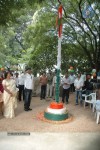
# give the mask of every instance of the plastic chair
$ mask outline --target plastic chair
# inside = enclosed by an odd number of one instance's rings
[[[96,123],[99,124],[100,112],[100,111],[96,111],[96,117],[97,115]]]
[[[95,104],[95,107],[96,111],[95,116],[97,117],[96,121],[97,125],[99,123],[100,113],[100,100],[97,100]]]
[[[96,93],[92,93],[88,95],[84,95],[85,98],[84,103],[84,109],[87,102],[88,103],[90,104],[90,109],[92,105],[93,107],[93,113],[94,111],[96,100]]]

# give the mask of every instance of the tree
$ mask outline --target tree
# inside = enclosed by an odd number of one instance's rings
[[[41,66],[41,62],[43,64],[42,67],[42,69],[49,67],[51,67],[51,68],[56,64],[57,50],[57,33],[55,25],[55,22],[57,14],[57,9],[58,7],[56,1],[51,1],[53,2],[47,2],[46,6],[44,6],[41,10],[37,12],[36,18],[33,20],[35,21],[33,25],[32,25],[27,28],[27,32],[23,35],[25,35],[25,40],[29,47],[33,47],[33,51],[31,53],[30,64],[35,68],[39,70],[40,70]],[[68,69],[70,65],[74,65],[76,67],[82,68],[88,64],[90,60],[88,58],[85,54],[84,50],[81,44],[84,40],[83,36],[84,37],[85,36],[81,28],[80,29],[81,22],[79,16],[79,10],[78,12],[74,10],[77,10],[77,5],[74,6],[74,1],[72,4],[70,0],[68,6],[68,2],[67,4],[69,9],[69,6],[72,6],[72,8],[70,7],[70,10],[67,16],[65,11],[65,15],[63,19],[63,25],[64,23],[62,46],[62,70]],[[76,16],[79,20],[79,24],[78,24],[74,22],[73,24],[73,21],[71,17],[73,14],[74,12],[75,14],[74,20]],[[66,4],[64,0],[63,2],[63,6],[66,6]],[[80,44],[79,40],[80,38],[81,42]],[[88,42],[88,46],[90,43],[91,42]],[[90,52],[92,51],[89,48]],[[78,16],[76,15],[77,13],[78,15]],[[81,64],[81,65],[78,64],[82,63]],[[88,67],[90,67],[89,64]],[[78,30],[75,29],[77,28]],[[29,34],[32,33],[31,35]],[[46,56],[45,54],[46,51]],[[68,17],[69,15],[69,19]]]
[[[49,68],[53,68],[55,64],[56,66],[57,54],[57,50],[58,40],[56,27],[55,23],[56,21],[58,5],[62,3],[64,12],[63,19],[63,28],[62,51],[62,70],[67,70],[71,64],[72,65],[76,68],[82,69],[89,68],[96,68],[98,71],[100,68],[100,26],[99,14],[100,12],[99,1],[88,0],[88,2],[84,0],[68,0],[66,3],[66,0],[61,0],[63,1],[58,0],[58,2],[55,0],[48,1],[44,1],[41,6],[39,4],[37,10],[33,9],[36,3],[32,3],[32,0],[28,1],[23,0],[24,4],[18,13],[16,6],[14,9],[10,9],[14,18],[15,22],[11,24],[10,22],[9,27],[13,27],[14,36],[8,41],[12,44],[10,44],[10,49],[14,49],[14,53],[15,51],[19,54],[17,58],[19,57],[22,61],[28,63],[33,67],[35,71],[38,71],[43,70]],[[92,15],[88,16],[89,17],[84,16],[84,12],[86,12],[86,7],[88,8],[92,8]],[[40,2],[41,1],[38,1],[38,5]],[[13,21],[12,18],[11,21]],[[33,15],[33,20],[32,18]],[[29,19],[27,18],[30,17]]]
[[[36,1],[32,2],[31,0],[13,1],[8,0],[10,1],[3,0],[5,1],[0,1],[0,10],[2,14],[0,17],[2,17],[0,24],[1,25],[0,28],[1,29],[0,36],[1,41],[0,42],[0,55],[2,56],[0,62],[0,64],[4,66],[8,64],[12,65],[17,64],[21,61],[23,64],[23,61],[22,56],[25,51],[25,50],[27,47],[25,43],[23,42],[23,38],[22,36],[23,32],[31,22],[32,21],[32,17],[37,6],[39,7],[40,4],[36,4],[36,2],[43,2],[41,1]],[[6,9],[9,9],[10,12],[6,13]],[[35,9],[31,9],[34,8],[34,4],[35,5]],[[21,9],[18,11],[19,7]],[[6,19],[7,16],[7,21]],[[4,16],[5,14],[5,18]],[[9,18],[8,16],[9,14]]]
[[[31,0],[0,0],[0,25],[6,25],[11,22],[16,22],[16,17],[20,16],[19,15],[18,11],[19,13],[19,9],[20,10],[24,8],[32,7],[30,8],[34,7],[35,4],[38,3],[36,4],[40,4],[45,0],[33,0],[35,1]]]
[[[67,29],[69,26],[69,32],[67,32],[67,37],[72,39],[73,43],[73,45],[79,44],[82,49],[84,52],[91,66],[91,68],[96,68],[98,71],[100,68],[100,21],[99,17],[100,11],[99,2],[97,1],[89,1],[87,2],[83,0],[80,0],[76,2],[72,1],[69,0],[66,6],[64,4],[64,19],[66,23]],[[91,8],[92,10],[93,16],[84,17],[83,14],[83,10],[84,12],[86,8]],[[66,28],[65,31],[66,33]]]

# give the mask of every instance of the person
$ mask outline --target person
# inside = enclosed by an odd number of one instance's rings
[[[53,98],[55,101],[55,97],[56,87],[56,70],[53,77],[52,87],[53,85]]]
[[[16,82],[16,86],[18,89],[18,79],[19,73],[15,73],[15,77],[14,78]]]
[[[50,97],[51,99],[52,95],[52,87],[53,77],[52,72],[50,72],[47,78],[48,78],[47,87],[47,98]]]
[[[91,82],[91,75],[87,75],[86,81],[84,83],[84,87],[86,91],[86,95],[88,95],[92,93],[93,91],[93,82]]]
[[[19,74],[18,81],[18,86],[19,90],[18,99],[20,102],[22,99],[22,94],[23,96],[23,102],[25,98],[24,91],[24,84],[25,74],[23,72],[20,76]]]
[[[24,96],[25,94],[24,103],[24,110],[27,111],[31,111],[32,109],[30,107],[31,100],[32,96],[33,84],[33,77],[31,68],[26,68],[26,72],[24,80]]]
[[[64,78],[62,80],[63,89],[62,94],[62,101],[64,104],[64,100],[66,96],[66,103],[67,105],[69,101],[67,100],[69,100],[69,96],[70,86],[70,80],[67,73],[66,73]]]
[[[0,102],[4,101],[3,100],[2,97],[4,89],[3,90],[2,80],[3,82],[3,77],[0,77]]]
[[[11,118],[15,117],[15,108],[17,108],[17,95],[18,89],[16,88],[16,84],[15,80],[10,77],[12,76],[11,71],[10,73],[9,71],[5,73],[5,78],[2,83],[3,85],[4,91],[3,95],[4,107],[4,117],[7,118]]]
[[[100,85],[100,69],[97,73],[97,81]]]
[[[69,77],[70,81],[70,92],[73,92],[71,93],[75,92],[74,82],[76,77],[75,76],[72,72]]]
[[[0,91],[2,94],[4,90],[3,87],[2,83],[3,81],[3,77],[1,75],[0,80]]]
[[[83,81],[84,83],[86,80],[86,73],[84,72],[85,73],[82,72],[81,74],[81,78]]]
[[[82,78],[81,80],[81,75],[82,74],[78,73],[77,77],[74,82],[75,89],[76,91],[76,105],[78,105],[78,97],[80,97],[80,104],[82,104],[82,88],[84,84]]]
[[[48,80],[45,72],[41,75],[43,76],[40,76],[41,92],[40,97],[41,100],[46,98],[46,94],[47,82]]]

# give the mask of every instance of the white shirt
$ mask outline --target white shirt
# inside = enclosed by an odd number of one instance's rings
[[[27,90],[28,89],[32,90],[33,88],[33,75],[31,74],[26,73],[25,75],[24,86]]]
[[[70,82],[70,84],[74,83],[75,79],[75,75],[71,75],[69,76]]]
[[[69,89],[70,87],[70,79],[68,78],[64,78],[62,79],[63,89]],[[63,83],[68,83],[66,84]]]
[[[24,85],[25,76],[26,75],[22,74],[18,77],[18,85]]]
[[[76,90],[82,90],[83,82],[84,81],[80,78],[81,79],[76,78],[74,82],[74,87],[75,85]],[[81,88],[80,89],[80,87],[81,87]]]
[[[83,81],[83,82],[86,81],[86,76],[87,75],[83,74],[82,73],[81,78]]]
[[[53,79],[53,84],[52,82],[53,86],[56,84],[56,76],[54,76]]]

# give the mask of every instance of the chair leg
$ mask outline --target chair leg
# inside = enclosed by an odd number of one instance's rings
[[[99,113],[97,111],[97,118],[96,122],[98,125],[99,121]]]
[[[93,107],[93,113],[94,111],[94,105]]]
[[[85,100],[84,102],[84,109],[85,107]]]
[[[96,111],[94,117],[96,118],[97,117],[97,113]]]

